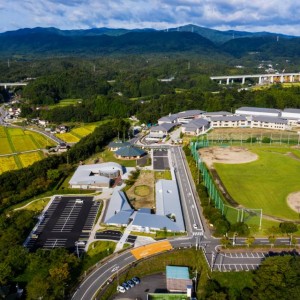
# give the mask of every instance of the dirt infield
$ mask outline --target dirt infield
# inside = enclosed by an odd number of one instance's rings
[[[300,213],[300,191],[297,192],[289,194],[287,198],[287,202],[290,208],[297,212],[298,213]]]
[[[200,149],[200,153],[201,157],[210,169],[212,167],[214,163],[238,164],[251,162],[257,160],[258,156],[255,154],[249,151],[247,148],[235,146],[232,146],[228,147],[214,147],[204,148]]]

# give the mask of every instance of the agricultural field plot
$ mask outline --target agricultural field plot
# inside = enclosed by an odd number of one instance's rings
[[[5,172],[8,171],[14,170],[18,169],[18,167],[15,161],[14,156],[7,156],[3,157],[0,157],[0,174]]]
[[[11,148],[10,144],[7,138],[5,137],[1,137],[0,140],[0,154],[9,154],[13,152]]]
[[[40,134],[35,132],[33,132],[19,128],[8,128],[0,127],[0,154],[10,154],[14,152],[18,152],[34,150],[41,148],[45,148],[47,145],[51,146],[55,144],[54,142]]]
[[[10,137],[13,144],[16,152],[28,151],[38,149],[37,145],[35,144],[33,139],[28,135],[22,134],[24,135],[12,136]]]
[[[226,189],[233,199],[244,207],[253,208],[262,208],[264,214],[275,216],[287,219],[299,219],[298,212],[292,210],[287,203],[287,199],[290,194],[300,191],[299,173],[300,167],[300,161],[299,157],[300,153],[298,149],[289,148],[269,147],[258,146],[254,147],[248,147],[249,150],[258,156],[257,160],[246,163],[235,163],[230,165],[230,161],[219,163],[216,156],[213,165]]]
[[[46,148],[48,146],[54,146],[56,145],[51,139],[47,138],[44,136],[38,133],[30,131],[24,131],[25,135],[28,135],[32,137],[35,142],[36,145],[40,148]]]
[[[67,143],[77,143],[80,139],[80,138],[74,135],[70,132],[68,132],[66,133],[56,134],[57,137],[62,140],[66,142]]]
[[[0,138],[6,138],[7,137],[6,132],[4,127],[0,126]]]
[[[6,128],[6,130],[9,136],[20,136],[24,135],[24,131],[20,128]]]
[[[67,143],[75,143],[79,141],[82,138],[93,132],[97,126],[98,127],[101,124],[108,122],[108,120],[106,121],[100,121],[98,122],[85,124],[79,127],[73,128],[70,132],[61,134],[56,134],[56,136]]]
[[[90,130],[86,127],[79,127],[81,128],[76,128],[71,131],[71,133],[73,133],[81,137],[87,136],[88,134],[93,133],[91,132],[95,129],[91,130]]]
[[[26,167],[33,164],[35,162],[40,160],[44,158],[44,156],[42,152],[40,151],[34,151],[36,152],[24,153],[18,155],[19,159],[24,167]]]
[[[82,102],[82,99],[62,99],[64,100],[60,100],[60,102],[54,105],[52,105],[48,106],[48,109],[52,109],[60,107],[64,107],[74,105],[76,105]]]

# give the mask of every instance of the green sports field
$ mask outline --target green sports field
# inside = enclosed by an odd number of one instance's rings
[[[299,215],[289,207],[286,201],[288,194],[295,192],[300,191],[300,182],[299,178],[300,170],[300,151],[296,149],[285,147],[260,147],[247,147],[252,151],[258,155],[259,159],[251,163],[237,164],[214,164],[216,170],[227,190],[234,200],[244,206],[250,208],[263,208],[263,214],[275,216],[287,219],[299,219]]]

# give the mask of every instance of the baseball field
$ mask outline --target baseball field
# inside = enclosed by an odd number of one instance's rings
[[[210,168],[214,168],[221,180],[223,185],[232,198],[242,207],[257,209],[262,208],[264,215],[268,215],[290,220],[299,220],[300,200],[300,183],[299,179],[300,161],[300,151],[298,147],[278,146],[231,146],[226,147],[217,147],[205,148],[200,150],[201,156]]]

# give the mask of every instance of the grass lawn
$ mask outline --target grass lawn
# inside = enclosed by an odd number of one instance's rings
[[[11,155],[11,156],[0,157],[0,174],[4,172],[18,169],[18,167],[14,158],[15,157]]]
[[[172,180],[171,172],[167,170],[165,171],[155,171],[154,173],[155,179],[156,181],[161,179]]]
[[[135,194],[142,197],[148,196],[150,194],[150,190],[149,186],[143,185],[138,185],[140,186],[135,186],[134,191]]]
[[[23,153],[18,155],[20,161],[24,168],[25,167],[26,167],[33,164],[35,162],[40,160],[44,158],[44,156],[42,152],[40,151],[35,151],[37,152]]]
[[[102,152],[97,154],[96,156],[100,158],[104,162],[115,162],[120,164],[126,167],[135,167],[136,165],[136,160],[125,160],[117,159],[114,154],[114,152],[107,149],[106,150]]]
[[[287,196],[293,192],[300,191],[300,183],[299,179],[300,161],[290,156],[289,152],[293,153],[297,152],[296,156],[299,157],[299,150],[289,148],[265,147],[254,147],[250,149],[259,156],[258,160],[250,163],[240,164],[215,164],[215,167],[222,181],[229,193],[237,202],[246,207],[251,208],[263,208],[263,213],[288,219],[298,219],[298,214],[290,209],[286,201]]]
[[[240,293],[245,287],[253,287],[253,278],[254,276],[252,272],[213,272],[211,275],[212,279],[214,279],[218,281],[222,287],[228,288],[229,294],[229,299],[236,299],[236,295]]]
[[[115,242],[107,241],[97,241],[95,242],[94,242],[90,245],[88,250],[83,259],[83,263],[82,268],[83,266],[83,271],[86,270],[107,256],[113,253],[115,249],[116,245],[116,243]]]
[[[49,197],[44,198],[35,200],[34,200],[28,204],[23,207],[19,208],[22,209],[34,211],[36,211],[38,212],[42,211],[49,202],[51,198]]]

